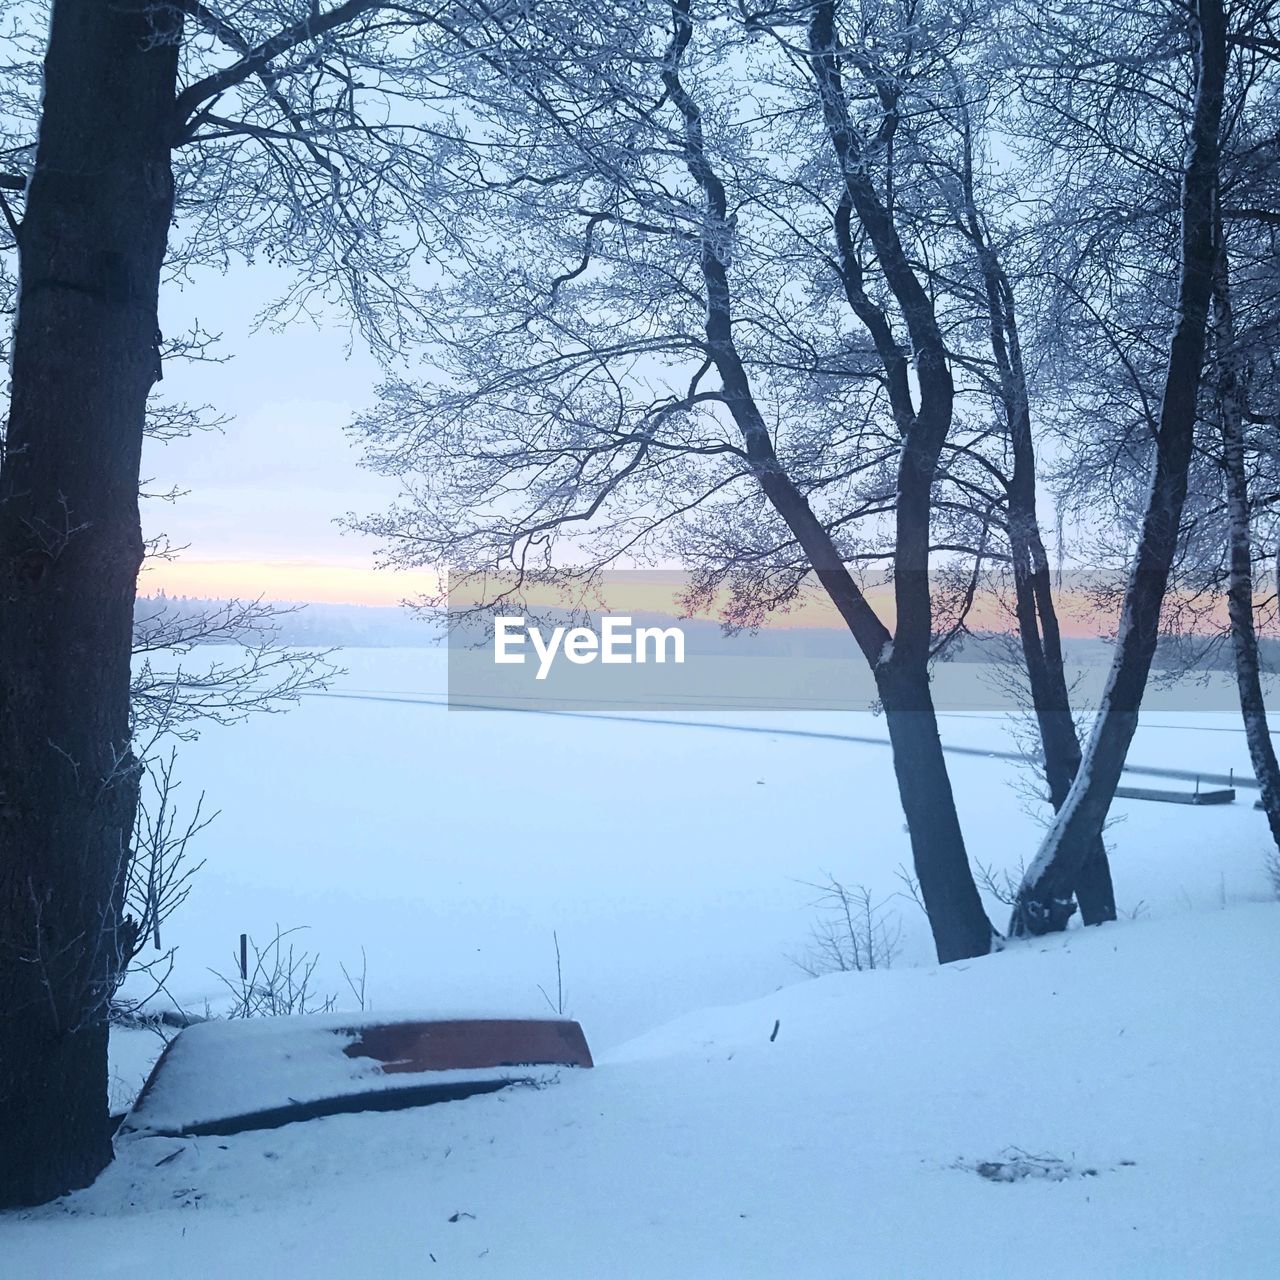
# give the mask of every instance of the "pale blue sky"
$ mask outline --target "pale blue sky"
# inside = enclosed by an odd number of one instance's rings
[[[235,266],[226,276],[203,271],[194,283],[166,288],[160,304],[165,334],[178,334],[197,320],[205,330],[224,335],[219,351],[230,358],[223,365],[169,361],[158,394],[164,398],[211,405],[216,413],[231,419],[221,430],[166,444],[148,443],[142,470],[151,490],[163,491],[175,485],[190,492],[174,504],[145,501],[142,520],[148,536],[164,531],[175,545],[190,544],[176,565],[158,565],[144,576],[143,591],[159,585],[188,594],[198,594],[201,581],[224,583],[222,593],[257,595],[266,585],[262,563],[271,562],[270,583],[297,581],[299,598],[396,599],[412,588],[398,575],[369,576],[373,547],[369,540],[343,532],[333,521],[349,510],[368,511],[384,508],[395,495],[395,485],[358,467],[358,454],[342,430],[354,414],[372,401],[379,368],[366,350],[336,323],[321,328],[304,319],[279,332],[253,326],[258,311],[280,290],[284,277],[269,268]],[[321,568],[332,571],[333,591],[320,592]],[[273,584],[267,594],[286,594]]]

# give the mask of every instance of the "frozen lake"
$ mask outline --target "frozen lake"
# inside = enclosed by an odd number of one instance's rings
[[[617,718],[446,709],[444,652],[436,649],[352,649],[339,659],[348,670],[329,695],[308,697],[295,710],[209,731],[178,756],[187,802],[202,788],[219,816],[191,850],[207,862],[163,941],[180,947],[170,990],[196,1010],[222,990],[211,969],[230,973],[240,932],[265,942],[279,927],[308,926],[298,943],[322,957],[317,974],[323,989],[346,993],[338,962],[359,966],[363,947],[374,1010],[546,1012],[539,985],[555,993],[554,930],[562,953],[566,1006],[601,1052],[689,1010],[758,997],[802,976],[788,957],[804,952],[816,895],[805,883],[828,873],[888,900],[902,888],[896,870],[910,861],[881,718],[855,712],[664,712],[660,718],[700,723],[637,723]],[[1270,897],[1262,866],[1269,836],[1249,790],[1228,808],[1194,808],[1118,800],[1109,834],[1120,909],[1157,917]],[[980,753],[1013,750],[1009,721],[998,715],[951,715],[941,719],[945,744],[980,754],[952,754],[949,763],[972,859],[1004,869],[1033,853],[1041,830],[1025,767]],[[1149,716],[1131,752],[1132,763],[1250,776],[1244,740],[1234,717],[1184,713]],[[914,903],[897,896],[887,909],[902,917],[901,965],[933,962],[927,922]],[[1007,909],[990,902],[992,919],[1002,926]]]

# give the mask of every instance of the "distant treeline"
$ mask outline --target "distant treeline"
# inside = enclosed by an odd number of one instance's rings
[[[269,622],[270,636],[276,643],[307,648],[338,647],[407,647],[434,644],[441,632],[429,617],[400,606],[364,606],[347,604],[281,602],[273,605]],[[140,597],[135,605],[135,619],[152,619],[160,609],[171,621],[194,620],[226,608],[228,601],[180,596],[160,595]]]

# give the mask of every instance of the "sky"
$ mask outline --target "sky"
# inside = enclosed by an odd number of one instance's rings
[[[392,606],[438,590],[434,574],[375,568],[376,541],[340,527],[341,516],[384,511],[397,497],[398,483],[360,467],[359,449],[343,430],[356,414],[374,402],[380,368],[358,339],[336,320],[323,327],[303,318],[279,330],[255,324],[261,309],[285,291],[289,278],[271,267],[235,265],[225,275],[204,269],[187,285],[168,285],[161,296],[161,323],[167,336],[179,335],[195,325],[222,338],[216,349],[226,362],[167,361],[158,397],[208,406],[227,422],[220,429],[165,443],[148,440],[143,462],[144,492],[183,491],[176,501],[144,500],[143,525],[148,538],[163,533],[179,552],[175,559],[149,561],[140,582],[140,593]],[[806,608],[773,619],[780,626],[842,626],[839,617],[823,595]],[[1098,635],[1098,619],[1075,618],[1068,607],[1062,617],[1066,635]],[[891,593],[881,591],[874,603],[891,626]],[[1002,610],[977,622],[1002,630]],[[642,607],[667,610],[647,598]]]
[[[169,286],[161,298],[161,323],[168,337],[185,332],[195,322],[223,338],[217,349],[229,359],[220,364],[167,361],[158,397],[212,406],[215,415],[230,419],[221,430],[167,443],[148,442],[143,469],[147,492],[186,491],[175,503],[147,499],[143,506],[144,532],[151,537],[163,532],[174,547],[186,547],[175,561],[149,563],[139,589],[195,596],[265,596],[275,599],[391,604],[430,588],[429,575],[374,570],[374,541],[342,530],[335,521],[349,511],[367,513],[384,509],[396,496],[396,484],[360,468],[358,451],[344,435],[344,426],[373,400],[379,367],[341,327],[318,328],[308,320],[295,322],[282,332],[254,328],[256,315],[281,289],[285,278],[269,268],[234,265],[226,276],[206,270],[184,287]]]

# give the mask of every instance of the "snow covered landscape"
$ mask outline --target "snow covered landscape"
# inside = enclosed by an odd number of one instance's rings
[[[787,956],[803,956],[814,917],[812,883],[829,873],[848,885],[864,885],[903,923],[900,964],[925,964],[933,954],[925,914],[900,892],[912,855],[896,802],[884,720],[869,714],[788,712],[652,713],[633,718],[458,710],[444,706],[445,650],[346,649],[339,658],[349,674],[296,709],[205,733],[182,752],[183,768],[221,809],[204,840],[197,895],[171,922],[183,959],[167,988],[189,1010],[227,994],[210,970],[231,973],[239,933],[264,941],[280,928],[307,927],[300,944],[321,955],[328,990],[346,991],[338,963],[354,968],[366,951],[370,997],[379,1011],[477,1004],[536,1015],[556,977],[553,930],[560,939],[569,1009],[603,1050],[699,1007],[752,998],[802,976]],[[1196,808],[1117,800],[1112,830],[1119,910],[1156,919],[1269,899],[1266,822],[1243,788],[1234,806]],[[1038,844],[1048,807],[1027,801],[1034,768],[995,757],[955,753],[949,763],[975,860],[1013,873]],[[1164,713],[1141,731],[1131,754],[1134,764],[1249,776],[1239,717]],[[1014,745],[1001,716],[943,716],[945,744],[1007,753]],[[847,830],[837,818],[842,793],[860,797],[858,825]],[[840,734],[882,740],[875,746],[823,737]]]
[[[931,959],[927,921],[897,879],[909,856],[886,748],[771,732],[882,735],[881,719],[848,713],[697,713],[705,727],[444,708],[442,650],[346,650],[335,694],[233,728],[208,730],[183,758],[223,811],[201,840],[206,865],[165,941],[180,948],[168,990],[190,1008],[224,1000],[238,936],[305,924],[322,983],[353,1008],[337,962],[366,965],[373,1014],[544,1013],[556,979],[553,929],[562,949],[567,1012],[582,1021],[597,1059],[594,1071],[561,1071],[553,1084],[386,1115],[338,1116],[235,1137],[122,1139],[116,1161],[89,1191],[0,1224],[7,1270],[22,1276],[123,1275],[161,1253],[181,1276],[266,1275],[300,1265],[316,1276],[441,1275],[1008,1275],[1028,1256],[1042,1275],[1269,1276],[1274,1263],[1280,1044],[1280,911],[1264,869],[1269,834],[1246,789],[1232,806],[1198,808],[1119,800],[1110,834],[1121,919],[942,968]],[[807,979],[787,957],[804,956],[821,873],[869,888],[903,926],[893,969]],[[995,757],[952,755],[953,777],[976,859],[1013,871],[1040,832],[1019,784],[1025,768]],[[1141,729],[1134,762],[1223,773],[1248,766],[1240,732],[1226,717],[1165,715]],[[116,1031],[113,1092],[119,1106],[135,1091],[162,1042],[153,1031]],[[998,717],[952,716],[941,721],[948,745],[1007,751],[1009,729]],[[884,799],[847,826],[830,800],[852,791]]]
[[[296,1268],[309,1275],[614,1276],[1017,1275],[1028,1257],[1043,1276],[1271,1276],[1274,1270],[1276,1174],[1277,906],[1251,904],[1068,934],[961,966],[830,976],[727,1007],[700,1010],[600,1055],[594,1072],[566,1072],[557,1084],[393,1114],[337,1117],[232,1138],[130,1140],[94,1188],[53,1209],[3,1225],[6,1265],[15,1276],[126,1275],[158,1255],[183,1277],[265,1276]],[[1027,1174],[1009,1183],[989,1162]]]
[[[0,1280],[499,1277],[1237,1280],[1280,1270],[1280,728],[1280,0],[821,0],[761,5],[719,0],[0,0]]]

